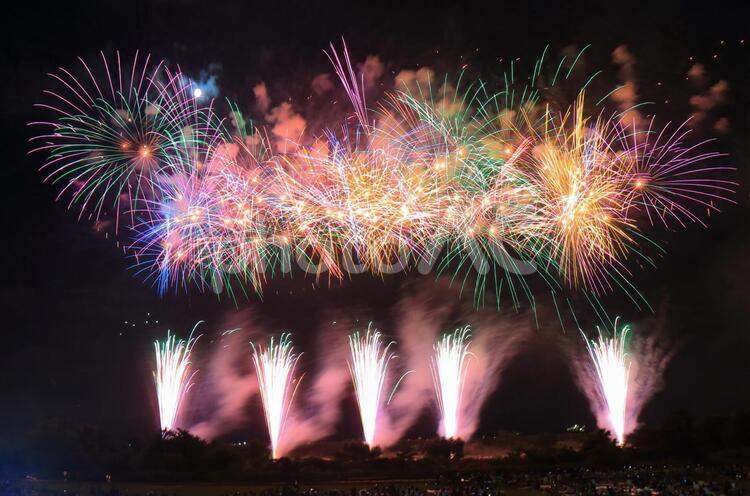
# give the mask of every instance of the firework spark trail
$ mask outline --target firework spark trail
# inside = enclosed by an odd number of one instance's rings
[[[294,384],[294,371],[300,355],[294,353],[290,333],[284,333],[277,342],[271,336],[267,347],[251,343],[253,351],[253,360],[255,367],[267,426],[271,443],[272,456],[275,460],[280,454],[278,449],[281,436],[284,429],[284,424],[290,409],[296,388]]]
[[[351,359],[348,363],[355,391],[363,431],[364,439],[369,447],[374,445],[378,416],[384,403],[383,394],[390,361],[395,358],[395,354],[391,351],[391,347],[395,345],[395,341],[384,343],[380,332],[368,326],[367,332],[363,336],[357,331],[349,336]]]
[[[470,325],[457,329],[452,333],[446,333],[435,343],[431,366],[436,393],[441,414],[442,435],[446,438],[455,438],[457,435],[464,383],[470,356],[469,348],[471,335]]]
[[[197,322],[187,341],[178,338],[169,332],[165,341],[161,342],[157,340],[154,342],[156,361],[156,368],[153,373],[155,382],[159,408],[160,426],[163,431],[173,431],[176,427],[176,422],[184,399],[192,384],[192,379],[197,371],[190,372],[192,347],[200,336],[193,338],[193,333],[202,322]]]
[[[599,337],[595,340],[588,340],[584,334],[589,355],[594,368],[602,401],[607,409],[607,417],[614,436],[618,444],[622,445],[625,440],[625,423],[626,419],[631,360],[627,350],[627,340],[630,327],[626,324],[618,332],[616,319],[613,335],[606,338],[598,327]]]

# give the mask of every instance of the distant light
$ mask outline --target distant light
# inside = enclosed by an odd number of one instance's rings
[[[201,88],[196,87],[193,91],[194,96],[195,98],[199,98],[202,96],[203,92]]]

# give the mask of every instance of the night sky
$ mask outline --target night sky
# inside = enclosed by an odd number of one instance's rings
[[[185,335],[196,320],[205,320],[205,339],[197,349],[197,361],[206,360],[215,334],[237,315],[251,315],[269,331],[293,330],[299,347],[313,344],[316,329],[326,326],[332,315],[352,314],[363,320],[376,320],[386,332],[401,298],[416,290],[429,292],[429,285],[413,276],[357,277],[342,284],[306,279],[271,281],[262,300],[254,296],[233,300],[194,292],[162,296],[129,269],[130,263],[108,235],[54,201],[55,189],[41,181],[42,156],[28,156],[29,121],[41,118],[34,106],[48,81],[45,73],[99,53],[146,51],[179,66],[193,78],[209,68],[217,74],[218,93],[252,109],[254,84],[264,81],[274,101],[304,102],[314,75],[331,70],[322,49],[344,36],[356,61],[374,53],[386,64],[386,85],[399,70],[430,66],[438,73],[456,73],[463,66],[491,81],[503,73],[499,60],[517,59],[528,70],[547,44],[555,59],[565,47],[592,44],[586,62],[604,70],[606,80],[617,81],[611,51],[624,43],[635,57],[640,99],[657,102],[651,108],[663,120],[683,120],[690,112],[689,99],[696,91],[684,79],[693,62],[703,63],[709,81],[727,80],[730,100],[720,111],[732,128],[714,144],[738,170],[732,176],[740,184],[735,205],[727,204],[702,227],[656,233],[667,252],[657,258],[657,269],[632,266],[638,286],[665,321],[664,331],[678,349],[665,374],[665,386],[643,410],[643,422],[659,422],[678,411],[700,418],[749,410],[750,293],[750,232],[748,221],[748,106],[750,102],[750,33],[747,28],[748,11],[708,1],[695,8],[651,2],[641,6],[625,2],[582,2],[578,7],[521,2],[490,8],[477,3],[437,2],[416,6],[370,4],[367,8],[346,4],[263,2],[182,1],[174,2],[92,2],[67,7],[63,1],[43,7],[26,1],[3,7],[0,86],[3,157],[2,247],[0,373],[0,437],[17,433],[50,419],[93,424],[127,435],[143,435],[157,428],[151,373],[152,342],[169,328]],[[574,423],[593,424],[585,398],[577,389],[555,334],[562,333],[547,309],[542,308],[543,323],[505,370],[500,386],[484,407],[480,430],[559,431]],[[634,323],[653,315],[613,294],[604,299],[607,308]],[[340,428],[342,435],[356,436],[356,426],[347,415]],[[260,409],[252,403],[250,429],[259,429]],[[428,434],[433,425],[420,426]]]

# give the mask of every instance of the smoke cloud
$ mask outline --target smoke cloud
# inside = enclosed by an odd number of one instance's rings
[[[413,95],[420,95],[419,88],[427,89],[430,81],[434,80],[435,74],[431,68],[427,67],[422,67],[416,71],[412,70],[403,70],[398,73],[395,78],[395,89],[407,92]]]
[[[208,397],[200,398],[194,401],[212,406],[213,410],[208,417],[190,427],[189,431],[202,438],[211,440],[221,435],[244,426],[248,419],[248,404],[258,392],[258,387],[250,357],[249,342],[254,334],[250,312],[245,311],[237,314],[228,320],[224,325],[231,330],[223,332],[217,341],[215,350],[211,356],[206,370],[202,372],[201,382]]]
[[[273,125],[271,132],[275,139],[274,145],[279,153],[293,153],[297,151],[302,136],[306,126],[306,121],[302,116],[295,112],[290,102],[285,102],[280,105],[271,109],[270,113],[266,116],[266,120]]]
[[[446,319],[451,305],[438,305],[436,295],[427,291],[421,291],[419,296],[408,296],[402,299],[394,320],[399,323],[397,329],[399,362],[409,373],[400,384],[391,401],[383,410],[379,418],[374,444],[383,447],[391,446],[401,439],[406,432],[432,403],[434,395],[433,385],[430,370],[430,358],[433,348],[433,343],[443,323]],[[391,384],[399,378],[392,377]],[[393,377],[399,373],[392,370]]]
[[[699,63],[695,63],[697,64],[693,64],[687,73],[688,80],[697,85],[703,85],[705,81],[706,77],[706,71],[705,66]]]
[[[314,93],[319,96],[331,91],[334,87],[330,74],[326,73],[321,73],[314,77],[311,83],[311,88]]]
[[[256,109],[260,112],[264,114],[268,111],[271,102],[268,93],[266,85],[264,82],[262,82],[253,87],[253,93],[255,97],[255,101]]]
[[[635,67],[637,61],[635,56],[629,51],[627,45],[619,45],[612,53],[612,62],[619,67],[618,76],[623,85],[612,94],[611,98],[618,104],[618,108],[623,112],[620,115],[620,120],[623,125],[642,129],[644,122],[642,115],[635,107],[638,101]]]
[[[701,126],[711,126],[715,132],[722,133],[727,133],[730,129],[729,121],[724,117],[718,119],[715,115],[718,109],[728,101],[729,86],[726,80],[720,80],[705,91],[699,94],[692,96],[689,101],[694,110],[691,115],[690,125],[694,127]]]
[[[350,383],[350,377],[345,358],[348,349],[346,338],[331,328],[319,330],[316,362],[321,364],[314,378],[309,392],[295,398],[285,425],[279,444],[279,453],[289,453],[296,447],[323,439],[333,433],[341,412],[341,402]],[[303,378],[302,387],[306,389]]]
[[[360,64],[359,69],[366,89],[367,88],[371,88],[375,86],[382,76],[385,70],[384,65],[377,55],[368,55],[364,63]]]
[[[529,337],[531,328],[528,317],[524,315],[491,314],[484,312],[470,319],[475,334],[470,349],[472,354],[467,370],[457,429],[458,436],[465,440],[470,439],[478,427],[482,407],[487,399],[498,387],[502,377],[503,370],[520,349],[522,343]]]

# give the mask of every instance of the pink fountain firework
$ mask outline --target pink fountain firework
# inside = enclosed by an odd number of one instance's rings
[[[628,334],[631,326],[626,325],[618,330],[616,319],[614,332],[611,337],[605,337],[600,328],[596,328],[599,334],[597,339],[590,341],[584,336],[591,361],[598,383],[599,400],[606,408],[606,417],[610,429],[618,444],[623,445],[625,441],[626,431],[626,419],[630,377],[631,359],[627,351]]]
[[[585,359],[580,356],[580,346],[572,355],[574,370],[581,388],[588,398],[599,427],[608,430],[620,446],[625,443],[629,434],[638,426],[639,416],[646,403],[662,388],[664,372],[676,349],[673,342],[663,333],[663,317],[643,320],[637,323],[638,333],[634,332],[630,325],[620,325],[619,317],[614,320],[612,334],[608,335],[598,326],[596,339],[586,341],[588,355]]]
[[[374,446],[379,413],[385,401],[383,397],[384,389],[387,380],[389,364],[396,356],[390,349],[395,345],[395,341],[384,343],[381,333],[369,325],[366,334],[362,335],[357,331],[349,336],[349,343],[351,355],[349,367],[353,382],[365,441],[368,446]],[[402,376],[393,388],[394,392],[403,376]]]
[[[251,343],[253,351],[253,358],[267,426],[271,443],[272,457],[275,459],[279,457],[279,444],[284,428],[285,421],[289,413],[296,389],[294,371],[300,355],[294,353],[290,333],[283,333],[278,341],[271,337],[267,347]]]
[[[159,409],[160,424],[162,431],[171,431],[175,429],[181,406],[186,395],[193,384],[192,379],[197,371],[190,372],[192,347],[200,336],[193,338],[193,333],[201,322],[197,322],[187,341],[178,338],[169,332],[165,341],[161,342],[157,340],[154,342],[156,362],[156,368],[153,373],[155,382]]]
[[[435,343],[431,366],[435,389],[441,416],[441,425],[442,435],[446,438],[455,438],[458,432],[459,418],[463,397],[463,391],[470,355],[469,349],[471,334],[470,325],[457,329],[452,333],[446,333]]]

